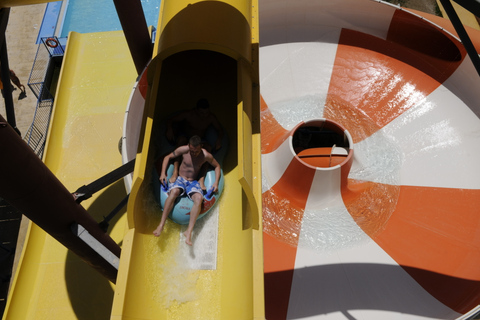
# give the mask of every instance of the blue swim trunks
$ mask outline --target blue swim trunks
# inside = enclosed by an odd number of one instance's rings
[[[174,188],[178,188],[182,189],[182,193],[179,195],[181,196],[186,192],[187,196],[191,199],[191,194],[196,193],[200,193],[203,197],[203,191],[200,186],[199,182],[197,180],[189,181],[184,178],[180,176],[179,175],[174,183],[170,183],[168,191],[168,193]]]

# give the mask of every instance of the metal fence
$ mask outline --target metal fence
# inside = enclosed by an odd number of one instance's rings
[[[50,88],[46,85],[50,79],[52,70],[52,64],[57,63],[58,59],[62,59],[64,53],[64,49],[57,37],[50,37],[46,38],[42,38],[37,50],[37,52],[30,76],[28,81],[28,85],[36,96],[38,100],[50,99],[53,98],[52,94],[49,90]]]
[[[54,80],[56,67],[61,65],[64,53],[64,49],[57,37],[50,37],[46,38],[42,38],[37,50],[37,52],[28,82],[28,85],[37,98],[37,105],[33,121],[24,138],[37,155],[41,158],[43,155],[44,148],[54,101],[54,92],[52,92],[52,81]]]
[[[42,158],[46,140],[51,115],[53,107],[53,99],[48,99],[46,100],[38,101],[33,122],[27,132],[25,139],[34,152],[41,158]]]

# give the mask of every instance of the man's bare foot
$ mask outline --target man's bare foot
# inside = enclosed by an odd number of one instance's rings
[[[186,232],[185,230],[184,235],[186,238],[185,242],[187,243],[185,244],[192,246],[193,244],[191,240],[191,231],[190,234],[187,230]]]
[[[153,231],[153,235],[157,237],[159,237],[163,230],[163,226],[161,225],[160,225]]]

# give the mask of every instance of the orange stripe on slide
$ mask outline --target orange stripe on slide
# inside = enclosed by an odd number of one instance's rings
[[[293,275],[298,241],[304,211],[314,176],[315,170],[306,166],[294,157],[280,180],[271,188],[263,194],[264,257],[266,310],[266,318],[279,320],[286,319]]]
[[[264,154],[272,152],[276,149],[287,139],[289,135],[289,131],[285,130],[277,121],[272,114],[262,96],[261,97],[261,141],[262,146],[261,153]]]
[[[298,243],[298,237],[300,232],[304,211],[309,194],[311,186],[315,173],[315,169],[307,166],[299,161],[297,158],[293,158],[283,175],[275,185],[262,194],[263,208],[264,231],[273,236],[295,247]]]
[[[383,184],[367,181],[360,181],[349,179],[347,187],[342,189],[342,197],[345,205],[350,214],[363,231],[373,238],[384,229],[390,217],[395,210],[399,195],[400,190],[400,186]]]
[[[401,186],[397,203],[394,212],[381,231],[363,228],[370,236],[430,294],[450,308],[460,313],[465,313],[480,303],[480,217],[479,213],[480,203],[480,190],[475,190],[406,186]],[[361,207],[355,208],[350,205],[348,209],[356,221],[363,213]],[[384,188],[381,186],[373,186],[373,182],[367,184],[372,188]],[[352,202],[351,194],[346,197],[348,202]],[[374,219],[373,215],[368,219]]]
[[[420,52],[410,43],[398,43],[404,34],[397,35],[397,29],[402,26],[406,19],[399,22],[393,22],[388,41],[356,31],[344,29],[341,34],[335,60],[324,112],[325,117],[341,124],[350,132],[355,143],[366,138],[418,103],[438,87],[456,68],[463,58],[459,51],[448,38],[443,39],[443,44],[449,44],[449,51],[456,51],[460,54],[455,61],[441,59],[426,52]],[[446,57],[454,60],[455,54],[451,52]],[[431,29],[429,33],[425,31],[421,34],[435,34]]]
[[[295,263],[296,251],[296,246],[291,246],[280,240],[264,233],[264,265],[265,295],[266,319],[286,319]]]

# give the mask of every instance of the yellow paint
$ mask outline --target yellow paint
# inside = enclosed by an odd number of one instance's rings
[[[214,50],[225,54],[237,59],[243,58],[249,60],[251,59],[252,34],[258,34],[258,28],[252,31],[252,27],[258,25],[258,17],[252,18],[253,8],[255,8],[254,2],[248,1],[193,1],[179,0],[177,1],[162,1],[158,25],[154,55],[168,56],[177,52],[194,49],[201,49]]]
[[[261,187],[258,70],[258,22],[256,1],[176,1],[162,1],[153,61],[148,68],[148,88],[142,132],[142,145],[138,153],[128,211],[128,232],[124,240],[111,319],[264,319],[263,262],[263,249],[261,221]],[[209,97],[212,108],[227,132],[230,141],[229,150],[223,164],[225,183],[225,189],[217,205],[219,209],[219,222],[216,270],[187,270],[180,255],[189,249],[180,239],[181,227],[168,220],[162,235],[158,238],[153,237],[152,232],[160,221],[161,210],[152,204],[151,177],[155,155],[155,126],[176,111],[192,107],[199,97]],[[229,24],[233,25],[233,32],[229,32]]]
[[[122,134],[123,119],[130,92],[137,76],[122,32],[82,34],[70,33],[62,68],[44,160],[47,165],[66,187],[73,192],[79,187],[93,181],[121,165],[121,156],[118,150],[118,142]],[[20,261],[9,296],[3,319],[10,320],[32,319],[39,320],[97,319],[102,320],[109,317],[114,293],[114,286],[108,281],[37,226],[31,223]],[[81,204],[100,222],[126,195],[123,181],[119,181],[99,192]],[[109,234],[117,243],[121,242],[125,234],[126,218],[123,210],[118,221],[113,220],[110,224]]]
[[[478,21],[474,14],[473,14],[458,4],[454,2],[451,2],[453,6],[456,13],[463,24],[464,26],[468,26],[477,30],[480,30],[479,22]],[[437,0],[437,3],[442,14],[442,16],[448,19],[448,16],[441,3],[439,0]]]
[[[155,56],[149,68],[145,118],[142,125],[141,146],[137,158],[132,189],[127,211],[111,229],[111,236],[123,246],[116,286],[112,285],[36,226],[31,224],[18,271],[15,277],[4,319],[106,319],[196,319],[264,319],[263,262],[262,232],[258,71],[258,1],[192,1],[162,1]],[[121,161],[117,146],[121,133],[125,108],[136,74],[122,31],[81,35],[71,32],[61,72],[51,129],[47,142],[45,163],[72,192],[119,166]],[[154,238],[151,233],[159,221],[160,212],[152,202],[149,183],[155,153],[151,145],[155,124],[176,110],[190,107],[202,95],[211,97],[214,110],[230,138],[230,150],[224,161],[225,189],[219,201],[219,222],[216,270],[187,270],[178,254],[185,245],[179,238],[180,226],[168,221],[161,238]],[[123,198],[125,192],[121,181],[81,203],[99,220]],[[206,73],[210,78],[199,86],[183,75],[198,67],[192,59],[198,54],[211,64],[218,62],[222,67]],[[190,87],[189,92],[177,97],[165,95],[178,87],[176,82]],[[183,73],[176,78],[172,67],[183,60],[188,66],[180,63]],[[161,79],[162,71],[176,79]]]

